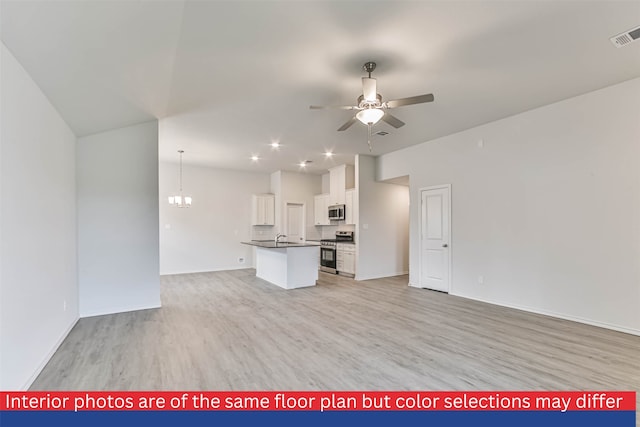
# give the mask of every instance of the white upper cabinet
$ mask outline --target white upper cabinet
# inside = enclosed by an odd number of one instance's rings
[[[330,225],[330,221],[328,217],[329,194],[322,194],[314,196],[314,225]]]
[[[355,224],[357,217],[357,210],[356,212],[357,206],[355,196],[355,189],[350,189],[345,191],[345,224]]]
[[[329,183],[330,189],[329,205],[346,204],[346,196],[345,192],[347,188],[353,188],[355,185],[354,166],[343,164],[329,169],[329,176],[330,180]]]
[[[275,195],[271,194],[258,194],[252,196],[252,225],[266,225],[271,226],[275,225]]]
[[[330,196],[329,205],[345,204],[345,192],[346,186],[345,173],[346,165],[342,165],[329,169],[330,176]]]

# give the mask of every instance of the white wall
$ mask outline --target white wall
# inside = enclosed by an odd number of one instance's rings
[[[76,268],[75,136],[59,114],[6,47],[2,43],[0,61],[1,65],[0,178],[1,185],[0,208],[0,390],[17,390],[27,388],[47,362],[78,318],[78,286]]]
[[[362,280],[406,274],[408,271],[409,187],[399,185],[375,182],[375,158],[364,155],[356,156],[355,174],[359,211],[356,233],[357,250],[356,280]]]
[[[80,313],[81,317],[151,308],[160,306],[159,271],[158,205],[158,122],[153,121],[84,137],[78,139],[77,148],[78,255],[78,276],[80,287]]]
[[[179,208],[168,206],[167,197],[179,190],[179,164],[161,162],[160,167],[160,273],[164,275],[194,272],[225,270],[250,267],[254,265],[252,247],[239,243],[251,239],[252,194],[269,193],[269,174],[224,170],[183,164],[183,185],[184,193],[193,196],[193,205],[189,208]],[[240,257],[245,258],[243,263],[237,262]],[[259,227],[263,229],[270,229],[274,227]]]
[[[378,163],[378,180],[410,174],[411,192],[411,283],[418,283],[418,254],[419,188],[441,184],[452,184],[452,294],[608,327],[638,334],[640,329],[640,78],[382,156]],[[481,138],[485,148],[477,146]],[[482,274],[484,285],[477,281]]]

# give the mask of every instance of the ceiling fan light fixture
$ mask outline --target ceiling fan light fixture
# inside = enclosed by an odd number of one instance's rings
[[[433,94],[427,94],[414,96],[383,102],[381,95],[377,93],[377,82],[375,78],[371,77],[371,73],[376,69],[376,62],[370,61],[364,64],[363,69],[368,75],[367,77],[362,77],[362,94],[358,96],[356,105],[344,105],[321,107],[323,106],[310,106],[311,109],[331,108],[346,110],[355,110],[358,112],[336,130],[339,132],[345,131],[357,121],[359,121],[368,127],[368,140],[369,150],[371,151],[372,128],[378,121],[382,120],[389,125],[397,129],[405,125],[405,123],[385,110],[405,106],[433,102],[434,98]]]
[[[360,111],[356,114],[356,118],[365,125],[370,124],[375,124],[383,117],[385,113],[381,109],[375,108],[368,108]]]

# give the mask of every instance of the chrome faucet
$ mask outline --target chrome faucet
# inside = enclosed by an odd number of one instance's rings
[[[279,243],[279,239],[282,237],[287,237],[287,236],[281,233],[278,233],[275,238],[275,244]]]

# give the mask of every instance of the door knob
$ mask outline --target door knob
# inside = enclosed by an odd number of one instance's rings
[[[442,246],[443,248],[447,248],[448,246],[448,244],[443,244]]]

